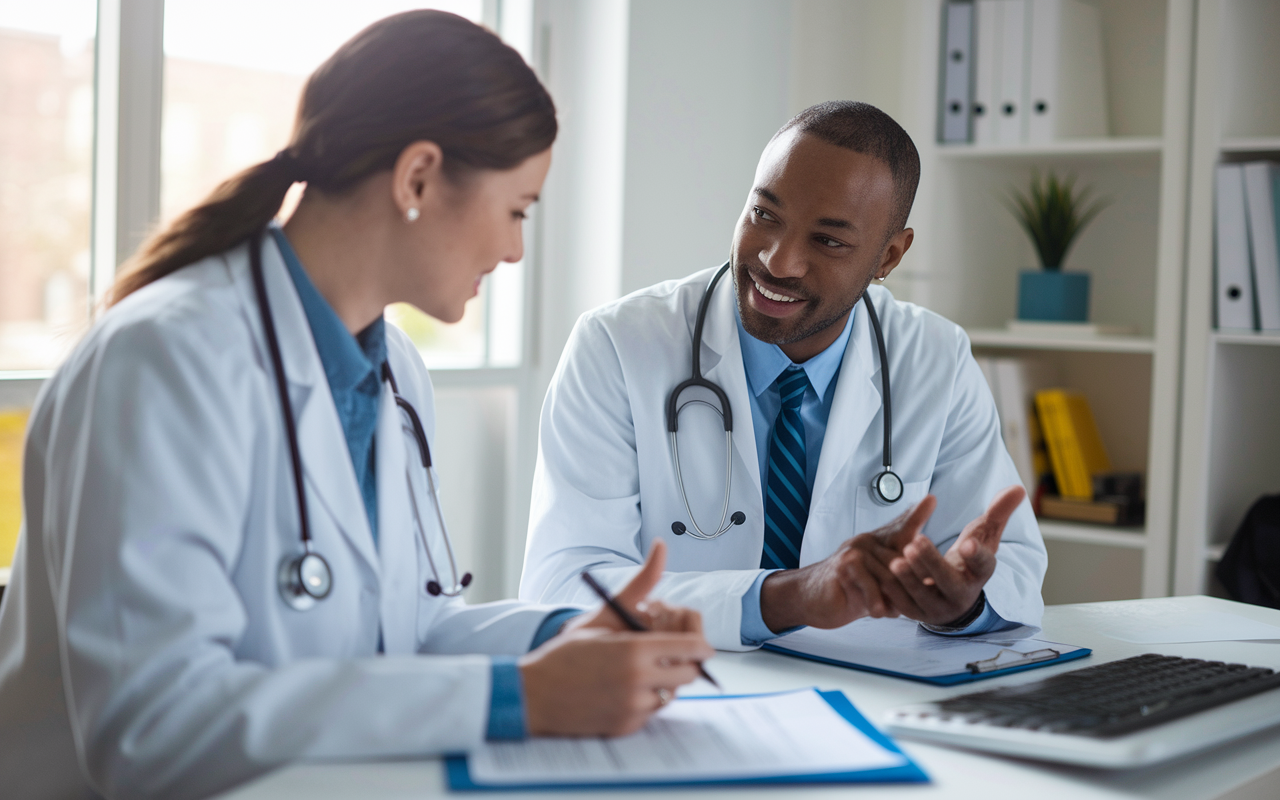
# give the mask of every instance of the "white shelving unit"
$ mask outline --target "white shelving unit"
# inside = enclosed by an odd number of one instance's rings
[[[1051,558],[1043,592],[1048,603],[1167,595],[1172,551],[1185,219],[1194,19],[1194,0],[1090,0],[1101,10],[1110,137],[1066,140],[1046,145],[985,146],[937,144],[933,136],[916,138],[922,157],[922,190],[912,222],[919,240],[929,239],[923,259],[929,282],[919,301],[967,328],[975,353],[1034,358],[1054,369],[1061,384],[1087,395],[1115,468],[1141,471],[1146,477],[1146,523],[1140,529],[1041,520]],[[1033,248],[1004,202],[1014,189],[1024,190],[1033,171],[1066,173],[1111,202],[1070,251],[1065,268],[1091,272],[1091,321],[1130,327],[1136,335],[1077,337],[1014,333],[1003,326],[1016,315],[1017,272],[1038,264]],[[919,50],[936,82],[937,44]]]
[[[1148,539],[1143,528],[1131,528],[1095,525],[1046,519],[1042,519],[1040,525],[1043,536],[1048,540],[1143,550],[1148,546]]]
[[[1086,337],[1071,337],[1017,334],[1001,329],[971,329],[967,331],[973,347],[1054,350],[1086,352],[1153,353],[1155,349],[1155,341],[1152,337],[1102,335]]]
[[[1217,148],[1223,153],[1250,153],[1273,154],[1280,150],[1280,136],[1267,136],[1263,137],[1224,137]]]
[[[998,158],[1048,159],[1057,162],[1064,162],[1080,158],[1094,158],[1140,156],[1145,155],[1157,158],[1162,154],[1163,145],[1160,137],[1134,136],[1065,140],[1048,145],[938,145],[938,154],[946,158],[969,159]]]
[[[1251,503],[1262,494],[1280,492],[1280,334],[1219,333],[1213,330],[1214,169],[1217,163],[1261,159],[1280,160],[1280,80],[1280,4],[1270,0],[1199,0],[1196,25],[1195,109],[1190,174],[1191,196],[1188,219],[1186,317],[1184,344],[1177,541],[1173,587],[1176,594],[1218,592],[1211,572]]]

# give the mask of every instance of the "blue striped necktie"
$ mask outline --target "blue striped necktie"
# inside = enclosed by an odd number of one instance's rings
[[[768,457],[767,495],[765,499],[765,533],[761,567],[767,569],[793,569],[798,567],[802,539],[809,509],[810,496],[806,476],[807,463],[804,427],[800,412],[802,400],[810,385],[803,368],[792,366],[783,372],[775,382],[781,396],[781,408],[771,433]]]

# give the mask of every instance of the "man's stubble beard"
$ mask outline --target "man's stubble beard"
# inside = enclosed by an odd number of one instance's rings
[[[779,346],[791,344],[802,341],[818,334],[840,321],[854,308],[861,299],[870,284],[870,279],[866,282],[850,305],[842,310],[826,316],[816,321],[807,323],[803,319],[796,321],[800,327],[794,332],[787,332],[776,330],[784,323],[759,313],[747,307],[743,292],[740,287],[739,276],[746,268],[740,265],[733,270],[735,297],[744,329],[753,337],[761,341]],[[763,320],[769,320],[763,325],[756,324]]]

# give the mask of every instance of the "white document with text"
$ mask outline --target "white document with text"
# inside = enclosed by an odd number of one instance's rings
[[[767,695],[678,699],[655,715],[641,731],[620,738],[536,738],[520,742],[486,744],[468,756],[471,778],[478,784],[572,784],[685,782],[828,774],[895,767],[908,763],[903,755],[885,748],[841,716],[815,689]]]

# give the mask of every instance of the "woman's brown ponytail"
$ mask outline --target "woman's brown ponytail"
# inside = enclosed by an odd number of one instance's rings
[[[192,263],[234,247],[267,224],[277,214],[290,187],[299,180],[322,192],[341,193],[377,172],[391,168],[404,148],[417,140],[437,142],[444,152],[446,170],[455,175],[470,169],[509,169],[551,146],[557,133],[554,102],[518,53],[487,30],[451,13],[424,10],[401,13],[376,22],[347,42],[311,75],[303,90],[291,143],[274,158],[240,172],[216,188],[205,200],[146,241],[121,270],[108,298],[111,305],[150,283]]]

